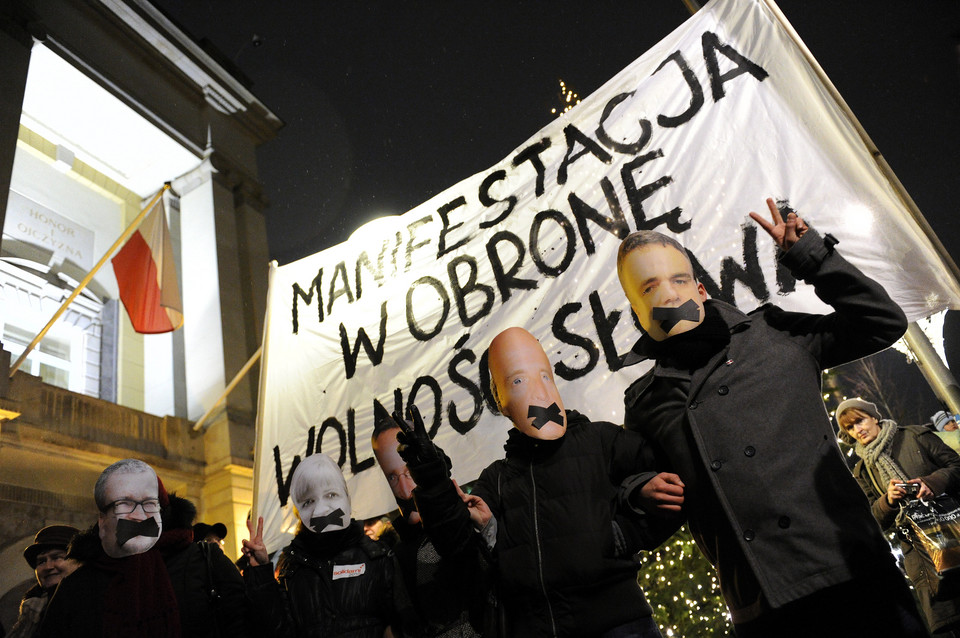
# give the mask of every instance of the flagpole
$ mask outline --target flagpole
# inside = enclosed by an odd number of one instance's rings
[[[212,406],[197,420],[192,429],[195,431],[201,430],[201,428],[217,408],[233,390],[236,386],[249,371],[252,366],[260,359],[262,351],[262,345],[257,350],[235,376]],[[204,426],[202,431],[207,430]]]
[[[87,274],[67,299],[61,305],[57,311],[40,332],[26,348],[10,369],[9,376],[12,378],[24,361],[53,325],[66,310],[69,305],[90,282],[99,270],[116,250],[121,245],[133,234],[146,215],[158,202],[166,190],[172,187],[168,181],[131,223],[97,263]]]
[[[933,246],[934,250],[953,279],[960,287],[960,270],[919,209],[835,86],[779,8],[774,0],[762,0],[800,51],[820,81],[852,125],[876,163],[881,172],[899,197],[916,224]],[[938,397],[954,413],[960,412],[960,395],[956,380],[929,343],[918,324],[911,322],[905,340],[916,358],[927,381]]]

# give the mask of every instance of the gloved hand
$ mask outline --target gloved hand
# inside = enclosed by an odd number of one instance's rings
[[[397,438],[399,444],[397,450],[400,456],[406,463],[412,477],[417,485],[424,488],[434,486],[450,477],[451,461],[441,448],[435,445],[429,437],[419,411],[416,406],[411,406],[408,410],[408,420],[403,419],[398,412],[394,412],[393,418],[400,428]]]

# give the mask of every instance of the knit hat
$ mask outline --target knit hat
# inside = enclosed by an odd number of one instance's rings
[[[78,528],[66,525],[53,525],[42,528],[35,536],[35,539],[33,544],[25,548],[23,554],[25,559],[32,569],[36,569],[36,563],[37,557],[41,552],[53,549],[61,549],[66,551],[68,545],[73,536],[79,532]]]
[[[858,397],[845,400],[841,402],[835,412],[835,418],[841,439],[848,443],[854,443],[853,438],[848,435],[840,425],[840,419],[843,413],[850,409],[858,409],[875,418],[879,421],[881,417],[876,405],[863,399]]]
[[[946,424],[947,424],[952,420],[956,420],[956,416],[943,411],[939,411],[932,416],[931,420],[934,426],[937,431],[943,431]]]

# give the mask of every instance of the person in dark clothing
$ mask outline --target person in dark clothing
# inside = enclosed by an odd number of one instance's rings
[[[12,638],[28,638],[33,635],[40,622],[44,610],[58,584],[71,571],[70,564],[66,561],[67,547],[72,538],[80,531],[76,527],[65,525],[53,525],[42,528],[36,535],[33,543],[24,550],[23,557],[35,572],[38,583],[26,592],[21,602],[19,616],[8,635]]]
[[[482,634],[486,618],[484,613],[489,591],[489,565],[478,552],[447,551],[443,557],[425,533],[413,494],[416,485],[406,464],[397,451],[400,427],[379,404],[375,404],[376,420],[371,443],[378,463],[395,497],[400,513],[391,523],[397,538],[393,548],[409,603],[398,605],[403,635],[424,638],[471,638]],[[479,521],[479,510],[484,504],[468,498]],[[455,495],[456,504],[461,502],[461,497]]]
[[[901,484],[917,484],[918,490],[912,498],[927,499],[945,493],[956,497],[960,492],[960,456],[929,429],[923,426],[900,426],[892,420],[882,419],[876,405],[860,398],[844,400],[838,407],[835,414],[841,437],[853,446],[859,459],[853,470],[853,474],[870,501],[872,512],[882,528],[886,530],[896,527],[900,506],[908,496]],[[905,571],[914,585],[921,609],[934,636],[955,636],[960,628],[960,598],[935,600],[929,579],[933,577],[925,568],[921,557],[907,538],[901,535],[900,544]]]
[[[177,601],[160,552],[154,547],[163,530],[161,509],[169,505],[169,498],[154,470],[147,464],[136,459],[124,459],[106,468],[96,483],[94,497],[100,512],[97,528],[100,542],[95,554],[67,578],[63,579],[49,604],[37,633],[42,638],[57,636],[136,636],[146,638],[181,636]]]
[[[247,610],[244,581],[239,571],[223,553],[218,544],[195,540],[192,525],[197,513],[195,504],[172,493],[169,497],[170,504],[162,512],[164,530],[155,546],[161,554],[176,598],[183,637],[212,638],[227,636],[241,638],[248,635]]]
[[[884,290],[841,257],[831,236],[822,237],[791,211],[784,221],[774,200],[766,200],[772,220],[750,213],[780,248],[779,264],[813,287],[819,298],[836,310],[826,315],[795,313],[768,304],[746,315],[725,302],[708,299],[684,248],[672,238],[650,231],[635,232],[622,240],[617,265],[621,285],[645,333],[624,359],[625,366],[646,360],[655,364],[625,391],[625,427],[643,435],[657,455],[657,467],[675,472],[685,486],[683,511],[699,548],[717,569],[721,589],[740,637],[846,635],[924,636],[920,617],[867,503],[843,461],[821,397],[821,370],[879,351],[896,341],[906,328],[906,317]],[[860,596],[870,604],[870,613],[853,616],[848,606]]]
[[[437,490],[452,491],[444,455],[428,438],[418,412],[411,410],[412,427],[400,437],[400,451],[416,480],[415,499],[428,534],[444,556],[445,549],[484,544],[496,567],[498,597],[505,615],[506,636],[653,637],[661,636],[637,579],[637,565],[624,551],[626,544],[615,522],[613,506],[617,488],[628,476],[650,469],[641,437],[610,423],[594,422],[574,411],[565,411],[554,381],[552,367],[537,339],[521,328],[508,328],[494,339],[489,349],[491,388],[501,413],[514,423],[505,446],[506,457],[483,470],[471,493],[488,507],[492,515],[478,535],[470,529],[469,507],[461,501],[456,509],[438,503]],[[678,527],[672,523],[648,546],[655,547]],[[670,497],[682,504],[682,494]]]
[[[283,549],[278,563],[279,583],[274,579],[273,568],[262,540],[262,516],[255,532],[251,529],[251,538],[243,541],[243,552],[251,560],[243,575],[249,595],[255,603],[258,615],[267,619],[267,625],[261,633],[286,637],[311,638],[380,638],[390,635],[390,627],[395,621],[393,596],[394,576],[393,556],[385,545],[365,536],[361,522],[351,519],[350,501],[342,474],[334,461],[323,453],[316,453],[303,460],[296,468],[291,483],[291,494],[300,519],[297,533],[290,545]]]

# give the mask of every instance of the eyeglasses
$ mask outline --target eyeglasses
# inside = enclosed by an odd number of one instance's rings
[[[145,514],[152,514],[160,512],[161,507],[158,499],[147,499],[143,501],[136,501],[123,499],[112,502],[105,507],[104,511],[112,509],[115,514],[120,515],[131,514],[139,505]]]
[[[405,469],[404,471],[397,473],[397,472],[387,475],[388,483],[392,486],[398,485],[401,477],[404,477],[411,480],[411,475],[409,469]]]

